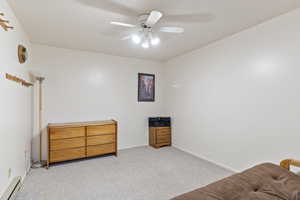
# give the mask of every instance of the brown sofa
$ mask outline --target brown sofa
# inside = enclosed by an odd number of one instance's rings
[[[173,199],[174,200],[300,200],[300,176],[297,175],[289,171],[289,165],[292,164],[291,160],[286,160],[281,163],[282,167],[269,163],[267,163],[256,166],[241,173],[239,173],[207,186],[188,193],[184,194]]]

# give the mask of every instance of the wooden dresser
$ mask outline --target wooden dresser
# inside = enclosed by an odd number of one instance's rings
[[[159,148],[165,146],[171,146],[171,127],[149,127],[149,145],[155,147],[155,148]]]
[[[107,154],[115,154],[117,157],[117,122],[113,120],[106,121],[101,121],[87,122],[73,123],[51,124],[48,125],[48,156],[47,167],[49,167],[49,164],[54,163],[65,161],[96,156]]]

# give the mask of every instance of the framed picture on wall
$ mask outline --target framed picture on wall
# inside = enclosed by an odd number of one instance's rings
[[[154,102],[155,100],[155,75],[151,74],[139,73],[138,76],[138,101],[141,102]]]

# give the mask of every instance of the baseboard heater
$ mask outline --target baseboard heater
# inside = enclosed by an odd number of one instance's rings
[[[17,177],[15,177],[12,181],[7,189],[3,195],[0,200],[15,200],[17,193],[20,189],[22,184],[21,181],[22,178],[19,176]]]

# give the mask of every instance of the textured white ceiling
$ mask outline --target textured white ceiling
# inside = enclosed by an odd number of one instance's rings
[[[25,0],[8,0],[33,43],[37,43],[66,48],[93,51],[116,55],[149,59],[158,60],[163,61],[205,45],[216,40],[220,39],[247,28],[294,9],[300,6],[299,0],[252,0],[250,1],[242,0],[132,0]],[[129,29],[110,25],[109,21],[121,21],[131,23],[137,23],[137,15],[153,10],[155,9],[161,11],[167,16],[160,21],[158,26],[180,26],[185,28],[185,33],[178,35],[168,34],[164,33],[160,34],[162,41],[158,47],[145,50],[138,45],[132,44],[130,40],[124,41],[119,40],[124,36],[129,33]],[[189,15],[189,17],[179,17],[175,15]]]

